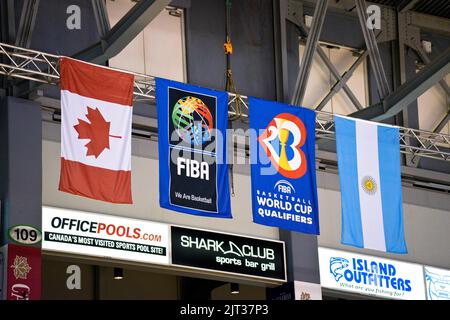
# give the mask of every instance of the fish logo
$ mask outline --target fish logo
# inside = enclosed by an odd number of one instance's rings
[[[427,286],[428,299],[433,300],[450,300],[450,276],[441,275],[431,272],[425,267],[425,278]]]
[[[336,282],[338,282],[343,276],[342,272],[341,274],[340,272],[347,267],[348,267],[349,263],[347,259],[339,257],[331,257],[330,260],[330,272],[333,276]]]

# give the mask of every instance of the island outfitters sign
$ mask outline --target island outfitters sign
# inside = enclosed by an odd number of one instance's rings
[[[323,248],[319,248],[320,279],[322,287],[393,299],[414,300],[425,300],[425,292],[423,272],[423,268],[421,265],[403,262],[365,255]]]
[[[436,268],[429,266],[424,266],[424,270],[426,285],[426,292],[428,300],[450,300],[450,270],[447,270]]]
[[[172,264],[190,267],[251,276],[276,280],[286,281],[285,260],[285,253],[284,242],[244,237],[225,233],[220,233],[203,230],[171,226],[172,241]]]

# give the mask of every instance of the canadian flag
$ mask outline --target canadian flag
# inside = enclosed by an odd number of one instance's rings
[[[131,140],[132,106],[134,75],[83,62],[69,58],[63,57],[60,61],[61,110],[62,114],[61,137],[61,166],[59,190],[74,194],[99,200],[116,203],[132,203],[131,186]]]

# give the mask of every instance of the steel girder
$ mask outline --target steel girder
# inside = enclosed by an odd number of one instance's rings
[[[105,37],[110,30],[110,25],[107,12],[106,7],[104,0],[91,0],[92,6],[96,21],[99,34],[102,38]]]
[[[40,0],[30,0],[28,1],[24,1],[17,34],[15,44],[20,47],[29,47],[32,39],[32,35],[34,30],[36,18],[38,12],[39,4]]]
[[[58,83],[60,77],[59,70],[59,63],[60,56],[34,50],[12,46],[7,44],[0,43],[0,56],[4,56],[5,63],[0,63],[0,74],[10,77],[20,78],[55,85]],[[429,132],[410,128],[399,127],[400,133],[400,152],[412,156],[432,158],[450,162],[450,135]],[[154,105],[155,101],[155,79],[151,76],[131,72],[135,75],[134,88],[134,101],[144,101]],[[332,113],[320,111],[316,111],[316,139],[335,139],[334,125]],[[229,106],[233,107],[235,99],[239,99],[244,108],[248,108],[248,101],[246,96],[229,93]],[[410,144],[409,140],[416,140],[420,143],[416,146]],[[229,110],[230,116],[237,113],[233,110]],[[243,113],[242,117],[246,118],[247,114]],[[59,108],[59,102],[54,105]]]
[[[350,71],[350,68],[344,75],[349,76],[344,79],[334,65],[330,60],[327,55],[321,47],[318,44],[316,49],[319,56],[325,64],[337,82],[326,97],[326,98],[331,99],[334,94],[339,90],[338,87],[343,89],[343,90],[354,105],[358,110],[364,109],[350,88],[346,84],[347,80],[351,77],[351,73],[355,70]],[[299,21],[301,22],[296,22],[296,24],[300,29],[301,32],[307,36],[309,36],[309,32],[303,22]],[[324,105],[321,107],[322,101],[316,109],[321,110]],[[358,64],[356,65],[354,69],[363,61],[359,60]],[[336,87],[337,90],[334,91],[332,90]],[[363,57],[366,57],[365,53]]]
[[[328,102],[341,88],[345,90],[344,88],[348,88],[352,96],[356,99],[357,103],[353,102],[358,110],[362,110],[363,108],[357,99],[345,83],[350,79],[354,72],[360,64],[364,61],[368,54],[367,49],[352,65],[338,80],[333,86],[329,92],[321,102],[316,106],[315,110],[322,110]]]
[[[450,120],[450,109],[449,109],[446,114],[436,126],[433,130],[434,133],[439,133]]]
[[[366,0],[356,0],[356,7],[362,31],[365,41],[367,50],[368,50],[372,67],[374,72],[374,76],[377,84],[378,90],[381,100],[387,96],[390,92],[389,86],[382,62],[375,35],[374,36],[373,30],[369,29],[366,24],[368,20],[366,13]]]
[[[377,121],[381,121],[389,118],[397,114],[408,107],[407,106],[432,86],[438,82],[450,72],[450,48],[444,51],[437,58],[416,74],[408,81],[403,84],[395,91],[385,98],[384,101],[354,113],[349,116],[360,118],[369,119]]]
[[[87,61],[98,64],[102,64],[119,53],[121,51],[156,17],[170,2],[170,0],[141,0],[103,37],[102,36],[101,41],[86,49],[81,51],[74,55],[74,58]]]
[[[15,13],[15,4],[14,0],[4,0],[0,2],[1,22],[1,30],[2,36],[1,34],[2,41],[6,41],[9,43],[14,44],[16,37]]]
[[[413,8],[419,1],[420,0],[401,0],[397,6],[398,13],[399,12],[404,12],[409,10]]]
[[[420,58],[425,64],[429,64],[431,61],[428,55],[425,51],[420,44],[416,44],[413,49],[416,51]],[[445,92],[449,98],[450,96],[450,89],[445,79],[441,79],[439,82],[439,84]]]
[[[291,100],[291,104],[295,105],[299,105],[302,103],[306,89],[307,83],[312,65],[315,51],[319,40],[320,34],[323,24],[325,18],[328,0],[318,0],[315,9],[311,29],[308,36],[306,45],[305,49],[299,70],[298,75],[294,89],[294,92]]]

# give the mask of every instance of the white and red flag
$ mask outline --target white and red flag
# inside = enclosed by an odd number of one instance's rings
[[[60,80],[62,121],[61,130],[61,168],[59,190],[74,194],[99,200],[116,203],[132,203],[131,186],[131,140],[132,106],[134,75],[83,62],[69,58],[63,57],[60,61],[61,82]]]

